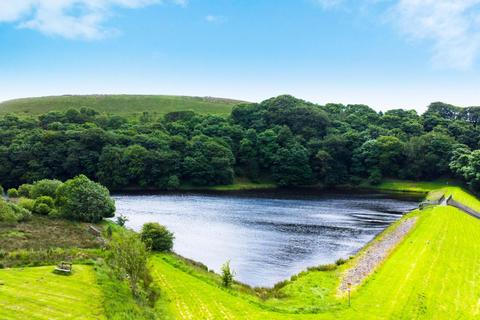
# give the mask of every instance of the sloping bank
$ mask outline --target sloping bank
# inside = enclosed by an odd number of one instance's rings
[[[409,213],[374,240],[353,258],[343,265],[333,268],[314,268],[295,277],[260,298],[252,291],[239,285],[230,290],[221,288],[218,276],[207,272],[172,255],[159,255],[152,257],[151,263],[155,277],[163,289],[163,294],[170,300],[169,307],[173,318],[180,319],[343,319],[472,319],[480,318],[480,271],[480,243],[477,239],[480,232],[480,220],[468,215],[455,207],[434,205]],[[344,295],[338,295],[338,290],[346,274],[359,265],[363,257],[383,239],[392,245],[385,248],[385,255],[375,260],[374,267],[361,277],[352,295],[351,308]],[[451,195],[455,201],[478,211],[480,203],[477,199],[459,188],[451,187],[431,192],[427,198],[432,200]]]

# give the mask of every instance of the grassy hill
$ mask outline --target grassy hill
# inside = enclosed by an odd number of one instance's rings
[[[338,297],[337,288],[342,274],[356,263],[356,257],[333,271],[310,271],[297,277],[277,292],[278,298],[260,300],[240,287],[233,290],[226,290],[220,287],[218,277],[194,267],[171,255],[158,255],[151,260],[154,275],[170,301],[170,309],[177,319],[366,319],[474,319],[480,317],[479,291],[480,277],[480,242],[476,241],[480,230],[480,221],[453,207],[435,206],[421,211],[417,210],[405,216],[402,220],[416,217],[417,221],[413,229],[371,276],[352,293],[352,306],[348,307],[346,296]],[[480,207],[480,201],[456,187],[442,189],[445,194],[453,194],[456,201],[466,201],[472,207]],[[385,234],[395,229],[398,223],[386,230]]]
[[[206,97],[166,96],[160,95],[66,95],[64,96],[57,96],[19,99],[7,101],[0,104],[0,114],[11,113],[16,113],[30,115],[36,115],[45,113],[53,110],[60,111],[72,108],[90,107],[102,113],[123,115],[128,117],[129,116],[141,114],[146,111],[152,114],[162,115],[169,112],[176,111],[190,110],[201,113],[207,113],[223,115],[229,114],[233,106],[241,102],[241,101],[227,99]]]

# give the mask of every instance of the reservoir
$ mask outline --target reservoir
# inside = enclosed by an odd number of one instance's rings
[[[318,194],[301,191],[256,191],[255,193],[215,194],[184,193],[149,195],[115,195],[117,214],[122,214],[128,217],[127,226],[138,231],[145,222],[157,222],[166,226],[175,234],[174,251],[183,256],[203,263],[218,273],[222,264],[229,260],[236,274],[235,279],[253,286],[269,287],[280,281],[287,279],[310,266],[333,263],[340,258],[347,258],[352,255],[383,230],[402,216],[402,214],[417,207],[419,201],[410,197],[401,197],[383,194],[354,194],[338,193]]]

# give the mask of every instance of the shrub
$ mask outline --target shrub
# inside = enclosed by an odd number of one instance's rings
[[[348,261],[346,259],[340,258],[336,260],[335,263],[338,267],[339,266],[344,264]]]
[[[13,210],[9,204],[9,203],[4,200],[0,198],[0,221],[5,222],[14,222],[18,221],[14,211]]]
[[[35,200],[26,198],[20,198],[18,202],[18,204],[19,206],[32,212],[34,211],[34,208]]]
[[[234,273],[231,269],[230,265],[230,261],[228,261],[222,266],[221,271],[222,285],[227,288],[231,288],[234,278]]]
[[[40,196],[36,200],[35,199],[33,212],[37,214],[44,215],[48,215],[50,212],[54,207],[54,202],[52,198],[48,196]]]
[[[9,203],[9,204],[13,211],[16,217],[16,220],[19,221],[26,221],[30,219],[31,217],[31,213],[30,211],[26,209],[16,205],[12,203]]]
[[[51,209],[49,213],[48,212],[48,217],[56,219],[56,218],[60,218],[61,216],[58,210],[54,209]]]
[[[1,184],[0,187],[0,197],[3,196],[4,192],[4,190]]]
[[[9,190],[8,188],[7,194],[9,198],[18,198],[19,196],[18,190],[14,188],[10,188]]]
[[[64,184],[60,181],[58,180],[54,180],[44,179],[34,183],[30,191],[30,197],[34,199],[35,199],[42,196],[48,196],[52,198],[55,198],[57,189]]]
[[[173,245],[174,235],[166,227],[161,225],[157,223],[147,223],[143,225],[141,233],[141,239],[151,250],[164,252],[172,250]]]
[[[109,244],[109,249],[108,263],[114,272],[115,276],[119,279],[128,281],[131,289],[134,296],[140,299],[145,299],[153,305],[157,297],[157,293],[154,289],[153,281],[147,266],[148,256],[148,252],[146,246],[140,239],[136,233],[123,229],[113,234]]]
[[[114,200],[110,196],[108,189],[101,185],[90,180],[85,175],[81,175],[67,181],[58,188],[56,202],[57,208],[61,216],[71,220],[90,222],[96,222],[100,221],[104,218],[109,218],[114,216],[115,208]]]
[[[14,204],[6,201],[2,199],[0,199],[0,221],[13,223],[14,222],[24,221],[29,219],[31,216],[31,212]]]
[[[127,217],[123,215],[118,215],[120,216],[117,216],[116,220],[116,224],[122,227],[124,227],[126,223],[128,220],[128,218]]]
[[[48,215],[50,213],[51,209],[49,206],[44,203],[40,203],[36,205],[34,209],[34,213],[41,215]]]
[[[34,185],[28,184],[23,184],[18,188],[18,192],[21,197],[31,198],[31,190],[33,186]]]

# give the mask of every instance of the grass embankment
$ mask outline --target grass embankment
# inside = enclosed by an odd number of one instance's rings
[[[433,181],[412,181],[404,180],[388,179],[384,179],[380,184],[376,185],[371,185],[365,182],[360,185],[361,188],[378,190],[381,191],[406,192],[421,193],[427,193],[434,190],[442,188],[449,185],[456,185],[459,183],[452,180],[444,179]]]
[[[13,100],[0,103],[0,114],[13,113],[31,115],[37,115],[52,111],[64,111],[71,108],[78,109],[82,107],[89,107],[101,113],[114,114],[130,117],[147,112],[153,115],[162,115],[170,112],[190,110],[200,113],[224,115],[228,115],[234,105],[241,103],[241,101],[218,98],[173,96],[151,95],[69,95],[65,96],[57,96],[21,99]]]
[[[77,265],[74,269],[74,273],[70,276],[57,275],[53,273],[53,267],[43,267],[0,270],[0,319],[19,320],[28,319],[32,320],[49,319],[105,319],[102,303],[103,297],[100,289],[96,284],[95,274],[92,267]]]
[[[352,306],[348,307],[345,297],[338,297],[336,293],[343,272],[355,263],[358,256],[337,269],[330,271],[309,271],[297,277],[276,292],[277,297],[263,301],[243,289],[224,290],[219,285],[217,276],[186,265],[175,256],[156,255],[152,260],[153,273],[170,302],[169,309],[179,319],[450,319],[474,319],[480,317],[480,242],[476,241],[480,230],[480,221],[452,207],[434,206],[421,211],[417,210],[407,215],[403,219],[418,217],[413,229],[371,276],[352,293]],[[446,187],[441,192],[454,194],[454,199],[474,208],[480,207],[478,200],[457,187]],[[428,185],[409,187],[426,190]],[[392,231],[395,225],[386,231]]]

